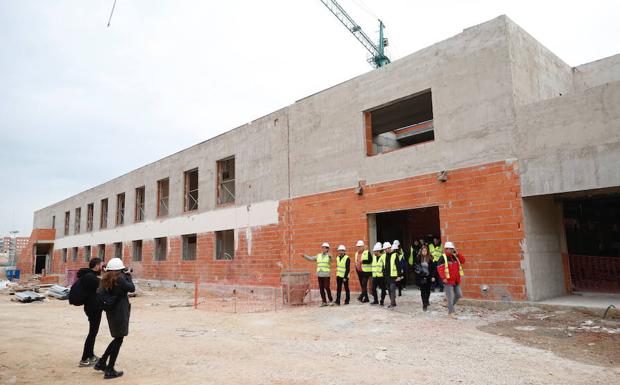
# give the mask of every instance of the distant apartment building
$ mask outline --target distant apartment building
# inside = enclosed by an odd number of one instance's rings
[[[453,242],[468,257],[462,286],[467,297],[506,300],[538,300],[581,290],[620,291],[620,54],[572,68],[503,15],[382,67],[300,100],[280,110],[35,212],[31,247],[20,261],[23,271],[35,273],[46,266],[54,273],[85,266],[90,257],[123,257],[141,279],[174,282],[206,282],[225,285],[279,286],[282,271],[315,271],[315,265],[299,257],[299,253],[318,253],[322,242],[347,245],[350,254],[359,238],[371,247],[374,242],[400,240],[407,254],[414,239],[432,234]]]

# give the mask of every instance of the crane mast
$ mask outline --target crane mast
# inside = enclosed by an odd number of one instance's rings
[[[375,68],[379,68],[390,63],[390,60],[385,53],[385,48],[387,45],[387,40],[384,36],[384,30],[385,26],[381,20],[379,20],[379,40],[377,45],[370,38],[337,1],[333,0],[320,0],[331,12],[354,36],[366,49],[371,55],[370,59],[367,61]]]

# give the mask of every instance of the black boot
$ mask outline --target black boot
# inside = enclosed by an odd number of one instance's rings
[[[93,367],[94,370],[101,371],[105,371],[106,369],[106,365],[105,361],[102,361],[102,359],[99,359],[95,364]]]
[[[117,371],[113,368],[111,369],[107,369],[105,370],[104,379],[111,379],[115,378],[120,377],[123,375],[123,371]]]

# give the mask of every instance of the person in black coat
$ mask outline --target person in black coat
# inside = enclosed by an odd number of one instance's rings
[[[104,371],[104,378],[106,379],[119,377],[123,375],[123,371],[116,371],[114,367],[123,341],[124,337],[128,335],[128,330],[131,306],[129,302],[127,294],[136,291],[131,277],[130,270],[125,268],[122,261],[118,258],[112,258],[105,268],[106,272],[103,277],[101,283],[100,291],[105,291],[107,298],[114,298],[113,304],[110,308],[105,310],[108,323],[111,335],[114,339],[111,341],[103,355],[95,365],[93,369]]]
[[[436,263],[433,260],[432,256],[429,251],[428,245],[424,244],[421,248],[418,256],[414,262],[414,270],[416,273],[416,283],[420,288],[423,307],[423,311],[426,311],[430,303],[429,302],[431,287],[435,280]]]
[[[101,266],[102,260],[99,258],[94,258],[89,261],[89,268],[83,268],[78,271],[77,276],[80,282],[84,297],[84,310],[89,322],[89,332],[84,344],[82,357],[79,363],[79,367],[86,367],[94,365],[99,358],[95,356],[94,351],[95,340],[99,330],[102,314],[102,310],[97,301],[96,292],[99,286],[99,276],[101,273]]]

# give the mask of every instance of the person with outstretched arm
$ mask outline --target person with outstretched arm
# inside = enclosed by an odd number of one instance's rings
[[[329,253],[330,245],[325,241],[321,246],[323,251],[315,256],[310,256],[302,253],[301,256],[310,261],[316,261],[317,265],[317,278],[322,302],[320,306],[334,305],[330,288],[331,264],[331,256]],[[329,300],[329,303],[326,301]]]

